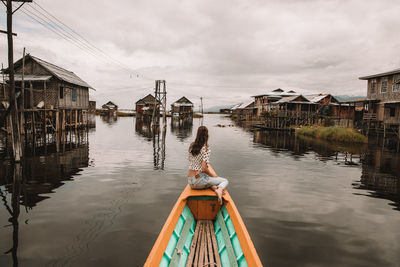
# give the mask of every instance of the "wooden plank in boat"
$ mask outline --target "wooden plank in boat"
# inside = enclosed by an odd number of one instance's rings
[[[196,225],[195,231],[190,248],[189,256],[188,257],[186,266],[188,267],[192,266],[193,261],[196,249],[197,242],[199,234],[199,229],[200,225],[198,222]]]
[[[233,248],[228,231],[224,220],[220,212],[217,215],[217,219],[219,224],[221,228],[222,233],[224,240],[230,263],[230,264],[232,267],[236,267],[238,266]]]
[[[210,266],[214,266],[215,264],[213,252],[211,236],[213,233],[211,231],[211,227],[212,223],[211,221],[207,221],[207,239],[208,251]]]
[[[201,226],[202,232],[200,242],[201,240],[200,244],[200,248],[199,263],[198,262],[199,267],[202,267],[203,265],[204,259],[205,245],[204,247],[205,243],[204,240],[205,230],[204,223],[205,222],[201,221]]]
[[[214,254],[215,258],[215,260],[217,267],[221,267],[222,266],[221,264],[220,255],[219,255],[217,242],[216,240],[214,227],[212,221],[211,224],[211,239],[213,247]]]
[[[181,258],[183,254],[182,254],[187,237],[190,229],[192,225],[193,219],[191,216],[188,216],[186,221],[184,225],[179,238],[170,262],[169,266],[173,267],[177,266],[181,266],[180,265]]]
[[[205,243],[204,245],[205,249],[204,264],[205,266],[209,266],[209,262],[208,245],[208,221],[205,221],[204,228],[205,226],[205,236],[204,243]]]
[[[202,226],[200,222],[201,221],[196,222],[198,223],[200,227],[199,228],[199,233],[197,241],[196,249],[195,253],[195,257],[193,266],[196,267],[197,267],[199,259],[200,249],[201,238],[202,230]]]

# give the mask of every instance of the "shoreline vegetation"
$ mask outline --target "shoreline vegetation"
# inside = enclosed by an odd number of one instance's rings
[[[296,135],[310,137],[314,137],[320,139],[344,143],[368,143],[368,138],[365,136],[350,128],[333,127],[313,126],[304,126],[296,130]]]

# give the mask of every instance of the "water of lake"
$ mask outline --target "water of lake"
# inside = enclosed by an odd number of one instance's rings
[[[194,119],[193,125],[168,122],[167,132],[153,137],[147,125],[132,118],[108,120],[97,117],[97,128],[62,147],[61,152],[56,153],[55,145],[31,150],[24,163],[24,178],[20,188],[13,187],[9,162],[5,156],[4,139],[0,146],[0,266],[141,266],[146,259],[173,205],[186,184],[188,146],[193,140],[201,119]],[[229,179],[228,189],[237,206],[262,261],[265,266],[400,266],[400,157],[381,147],[373,146],[341,146],[316,140],[300,138],[280,132],[253,132],[236,125],[228,118],[218,115],[206,115],[203,122],[210,130],[211,161],[218,174]],[[13,190],[20,193],[18,202],[13,201]]]

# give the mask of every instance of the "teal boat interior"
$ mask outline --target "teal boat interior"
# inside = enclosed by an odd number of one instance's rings
[[[248,266],[233,224],[225,205],[220,206],[217,201],[216,197],[206,196],[199,196],[197,197],[189,197],[170,238],[166,249],[163,255],[159,266],[165,267],[170,266],[239,266],[241,267]]]

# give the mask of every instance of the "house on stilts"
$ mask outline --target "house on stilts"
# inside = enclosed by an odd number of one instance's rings
[[[188,119],[194,118],[193,117],[193,106],[194,106],[192,102],[184,96],[182,97],[173,103],[171,105],[171,113],[173,118]]]
[[[22,126],[22,132],[29,133],[43,132],[46,133],[51,131],[54,132],[67,129],[75,129],[88,126],[89,94],[90,89],[94,89],[86,82],[72,72],[34,56],[28,54],[25,56],[24,71],[23,66],[22,58],[14,63],[16,92],[21,91],[23,78],[24,84],[24,89],[18,100],[22,107],[20,110],[24,115]],[[4,69],[6,87],[8,87],[8,70]]]
[[[143,98],[139,99],[136,103],[136,118],[140,120],[151,122],[152,117],[154,113],[157,118],[160,112],[160,102],[151,94],[149,94]]]

